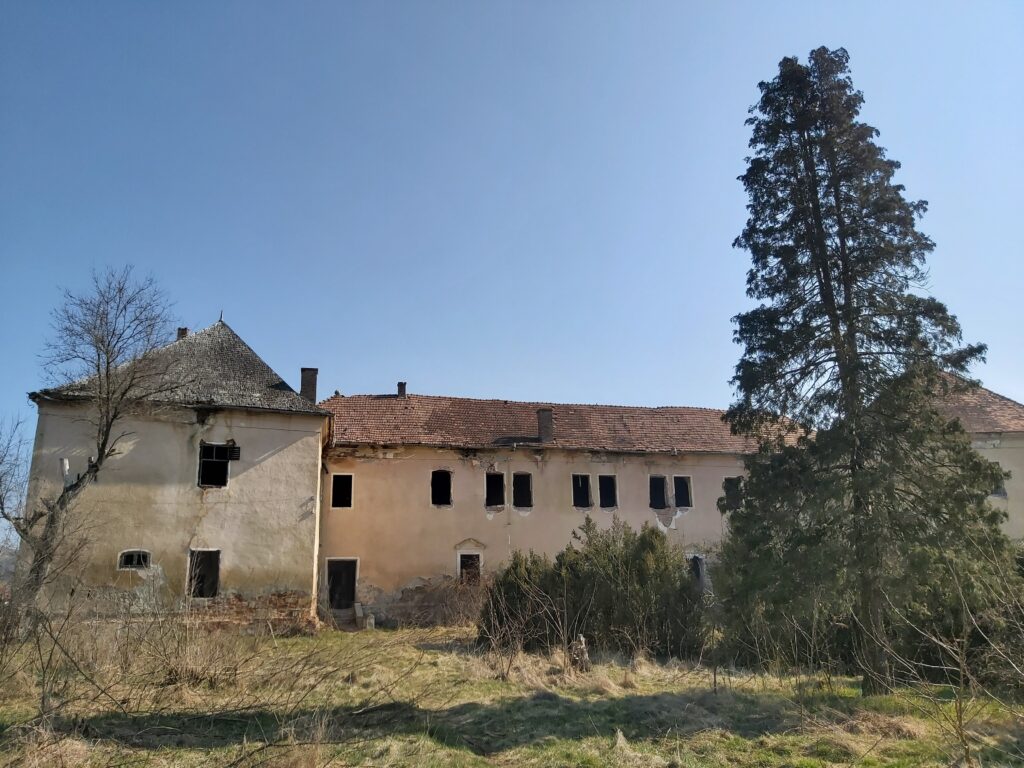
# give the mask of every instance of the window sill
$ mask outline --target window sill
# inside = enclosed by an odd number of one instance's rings
[[[490,512],[502,512],[506,510],[506,505],[485,505],[485,511]]]

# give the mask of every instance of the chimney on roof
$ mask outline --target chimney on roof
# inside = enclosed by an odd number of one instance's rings
[[[186,327],[177,327],[177,333],[176,340],[181,340],[188,336],[189,329]]]
[[[405,398],[407,395],[407,383],[403,381],[399,381],[397,384],[397,396],[400,398]]]
[[[309,401],[315,403],[316,401],[317,385],[318,369],[303,367],[301,370],[301,376],[300,395]]]
[[[552,441],[554,437],[553,412],[552,408],[548,407],[544,407],[537,410],[538,426],[538,432],[540,443],[546,443]]]

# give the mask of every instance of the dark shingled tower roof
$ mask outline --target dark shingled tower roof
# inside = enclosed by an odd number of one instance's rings
[[[158,398],[164,404],[269,411],[326,416],[327,412],[300,396],[275,372],[222,320],[214,325],[171,343],[154,353],[166,364],[173,391]],[[77,400],[74,384],[29,394],[34,399]]]

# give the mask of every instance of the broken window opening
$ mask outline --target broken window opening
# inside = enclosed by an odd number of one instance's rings
[[[572,488],[573,506],[579,508],[588,508],[592,507],[590,476],[583,474],[572,474]]]
[[[1008,494],[1005,485],[1005,480],[1001,477],[1000,478],[997,485],[994,489],[990,495],[1002,499],[1008,499]]]
[[[193,598],[212,598],[217,596],[219,588],[219,572],[220,550],[189,550],[189,564],[188,595]]]
[[[198,485],[202,487],[225,487],[228,483],[228,462],[240,459],[240,447],[232,444],[214,444],[200,443]]]
[[[150,568],[150,552],[143,550],[127,550],[119,553],[118,564],[118,570],[143,570]]]
[[[458,560],[459,579],[462,583],[471,584],[476,584],[480,582],[481,566],[481,555],[477,553],[460,552]]]
[[[505,496],[504,473],[488,472],[485,478],[485,506],[490,507],[503,507],[505,504]]]
[[[599,503],[601,508],[608,509],[617,507],[617,480],[615,475],[599,475]]]
[[[513,506],[517,508],[532,508],[533,504],[532,487],[532,475],[529,473],[514,473],[512,483]]]
[[[434,470],[431,475],[431,501],[434,506],[452,506],[452,473],[447,470]]]
[[[350,474],[336,474],[332,476],[332,487],[331,504],[332,508],[351,508],[353,505],[353,476]]]
[[[649,508],[661,510],[668,508],[667,493],[667,483],[665,477],[652,475],[649,479]]]
[[[673,478],[675,507],[678,508],[692,508],[691,480],[689,476],[676,476]]]

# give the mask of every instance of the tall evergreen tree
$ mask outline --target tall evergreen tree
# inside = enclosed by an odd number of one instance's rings
[[[753,154],[741,179],[749,196],[749,221],[734,245],[751,253],[746,292],[759,306],[736,317],[735,339],[745,347],[733,380],[739,396],[727,416],[735,430],[760,436],[764,452],[752,458],[743,498],[734,501],[733,541],[726,547],[747,571],[774,558],[794,572],[815,561],[820,573],[803,573],[804,596],[827,582],[839,610],[848,609],[858,630],[857,658],[863,670],[865,693],[887,686],[890,679],[886,656],[887,610],[897,585],[911,583],[906,570],[926,553],[956,547],[956,534],[997,536],[998,517],[985,507],[985,497],[998,480],[999,468],[975,456],[961,430],[938,411],[936,397],[985,352],[982,345],[962,345],[960,325],[940,301],[922,294],[925,257],[935,246],[915,225],[926,209],[925,201],[908,201],[893,176],[899,167],[875,141],[878,131],[858,119],[864,96],[852,86],[847,51],[818,48],[803,65],[795,57],[781,60],[776,78],[759,84],[761,95],[749,118]],[[777,441],[778,427],[797,424],[817,435],[796,448],[785,448]],[[805,556],[819,544],[826,559]]]

